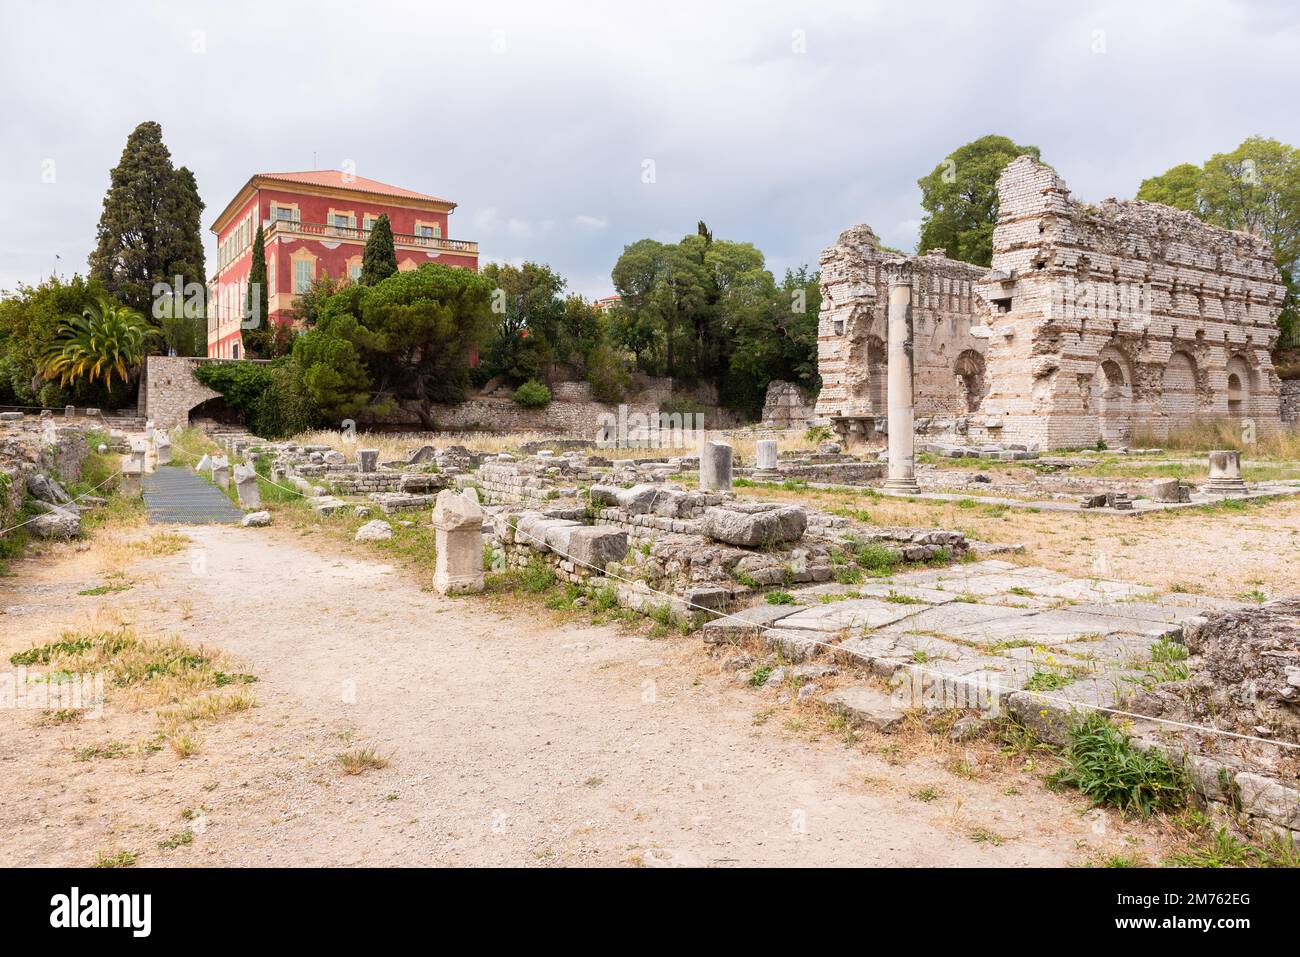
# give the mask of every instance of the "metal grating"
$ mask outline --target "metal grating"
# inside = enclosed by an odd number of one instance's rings
[[[161,466],[155,472],[144,475],[142,484],[143,496],[150,522],[158,524],[183,524],[238,523],[244,515],[219,489],[197,474],[184,467]]]

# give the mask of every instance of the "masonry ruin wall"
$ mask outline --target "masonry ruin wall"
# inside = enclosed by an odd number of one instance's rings
[[[1159,204],[1109,199],[1096,207],[1073,200],[1063,180],[1049,167],[1023,156],[1007,166],[999,180],[999,221],[994,232],[993,270],[977,287],[990,308],[986,374],[990,387],[974,423],[992,441],[1031,443],[1046,448],[1092,445],[1127,446],[1142,432],[1160,439],[1192,418],[1233,418],[1261,437],[1279,430],[1280,383],[1270,359],[1285,290],[1269,244],[1255,236],[1207,225],[1189,213]]]
[[[859,225],[846,230],[820,257],[822,302],[818,338],[819,368],[823,383],[815,409],[818,420],[886,416],[886,334],[888,290],[883,264],[906,257],[882,248],[870,226]],[[914,371],[916,415],[921,416],[963,416],[977,408],[986,390],[985,341],[970,334],[973,327],[982,326],[988,307],[975,293],[975,283],[987,270],[948,258],[939,250],[908,259],[913,264]]]

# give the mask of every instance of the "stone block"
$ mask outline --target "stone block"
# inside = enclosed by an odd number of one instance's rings
[[[896,730],[906,716],[906,711],[897,705],[889,694],[867,686],[848,686],[831,692],[821,698],[821,702],[842,714],[851,721],[871,727],[878,731],[887,733]]]
[[[704,511],[703,533],[715,541],[750,548],[795,541],[802,537],[807,526],[807,513],[802,507],[777,505],[739,505],[711,507]]]
[[[469,488],[457,493],[447,488],[438,493],[433,512],[433,524],[435,531],[436,560],[434,582],[436,589],[442,594],[481,591],[484,585],[482,530],[483,514],[476,490]]]
[[[260,488],[256,471],[253,467],[246,465],[235,465],[234,470],[234,481],[238,500],[241,506],[255,508],[260,506]]]
[[[393,535],[393,529],[389,522],[379,519],[375,519],[362,525],[357,531],[354,537],[355,541],[363,542],[370,541],[383,541],[391,539]]]
[[[702,630],[702,636],[705,643],[715,644],[740,642],[754,637],[789,615],[806,610],[805,606],[783,606],[764,604],[743,609],[707,623]]]

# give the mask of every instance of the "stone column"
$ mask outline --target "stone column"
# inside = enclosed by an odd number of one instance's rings
[[[118,490],[120,495],[129,498],[139,497],[142,493],[142,465],[133,457],[123,458],[120,475]]]
[[[778,461],[778,444],[776,440],[770,439],[756,441],[756,465],[755,478],[770,480],[779,478]]]
[[[912,275],[912,264],[905,260],[894,260],[884,266],[889,280],[887,368],[888,439],[888,477],[884,488],[901,493],[915,493],[920,491],[915,479],[914,432]]]
[[[229,481],[229,466],[228,457],[219,455],[212,458],[210,464],[210,468],[211,480],[215,485],[224,490],[228,487]]]
[[[148,441],[140,439],[131,439],[130,446],[132,459],[138,463],[142,472],[147,469],[148,447]]]
[[[171,440],[165,432],[157,431],[154,436],[156,459],[156,464],[160,466],[169,464],[171,460],[172,444]]]
[[[701,449],[699,485],[701,491],[730,491],[732,487],[732,448],[728,443],[710,441],[705,443]]]
[[[483,513],[475,488],[466,488],[460,495],[447,488],[438,493],[433,512],[432,523],[435,530],[436,559],[434,585],[441,594],[482,591],[484,584],[484,556],[482,535]]]
[[[371,473],[376,471],[378,449],[359,449],[357,453],[357,459],[359,471],[363,473]]]
[[[260,489],[255,468],[245,465],[235,465],[234,470],[234,479],[238,500],[241,506],[254,507],[260,506]]]
[[[1244,495],[1248,490],[1242,478],[1240,468],[1240,452],[1236,450],[1218,450],[1209,452],[1209,480],[1204,489],[1208,493],[1222,495]]]

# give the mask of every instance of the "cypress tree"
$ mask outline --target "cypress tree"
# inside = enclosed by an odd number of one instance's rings
[[[394,242],[390,223],[386,214],[380,214],[371,232],[364,249],[360,283],[364,285],[374,285],[397,272],[397,266]]]
[[[270,358],[273,336],[269,314],[268,276],[264,240],[263,225],[259,222],[254,237],[251,266],[244,306],[244,316],[250,320],[255,314],[259,319],[259,324],[255,327],[243,329],[242,337],[245,349],[251,358]]]
[[[97,232],[97,244],[89,259],[90,274],[122,303],[147,315],[151,314],[152,284],[164,280],[172,253],[177,247],[172,231],[163,227],[163,215],[175,205],[178,195],[170,154],[163,142],[159,123],[147,121],[136,127],[129,136],[118,165],[111,172],[109,190],[105,197]]]
[[[196,284],[206,290],[205,256],[200,218],[205,206],[200,198],[195,177],[191,170],[183,166],[174,171],[165,193],[165,204],[160,214],[160,227],[165,238],[163,253],[165,272],[163,279],[171,282],[178,274],[182,279],[182,287]]]

